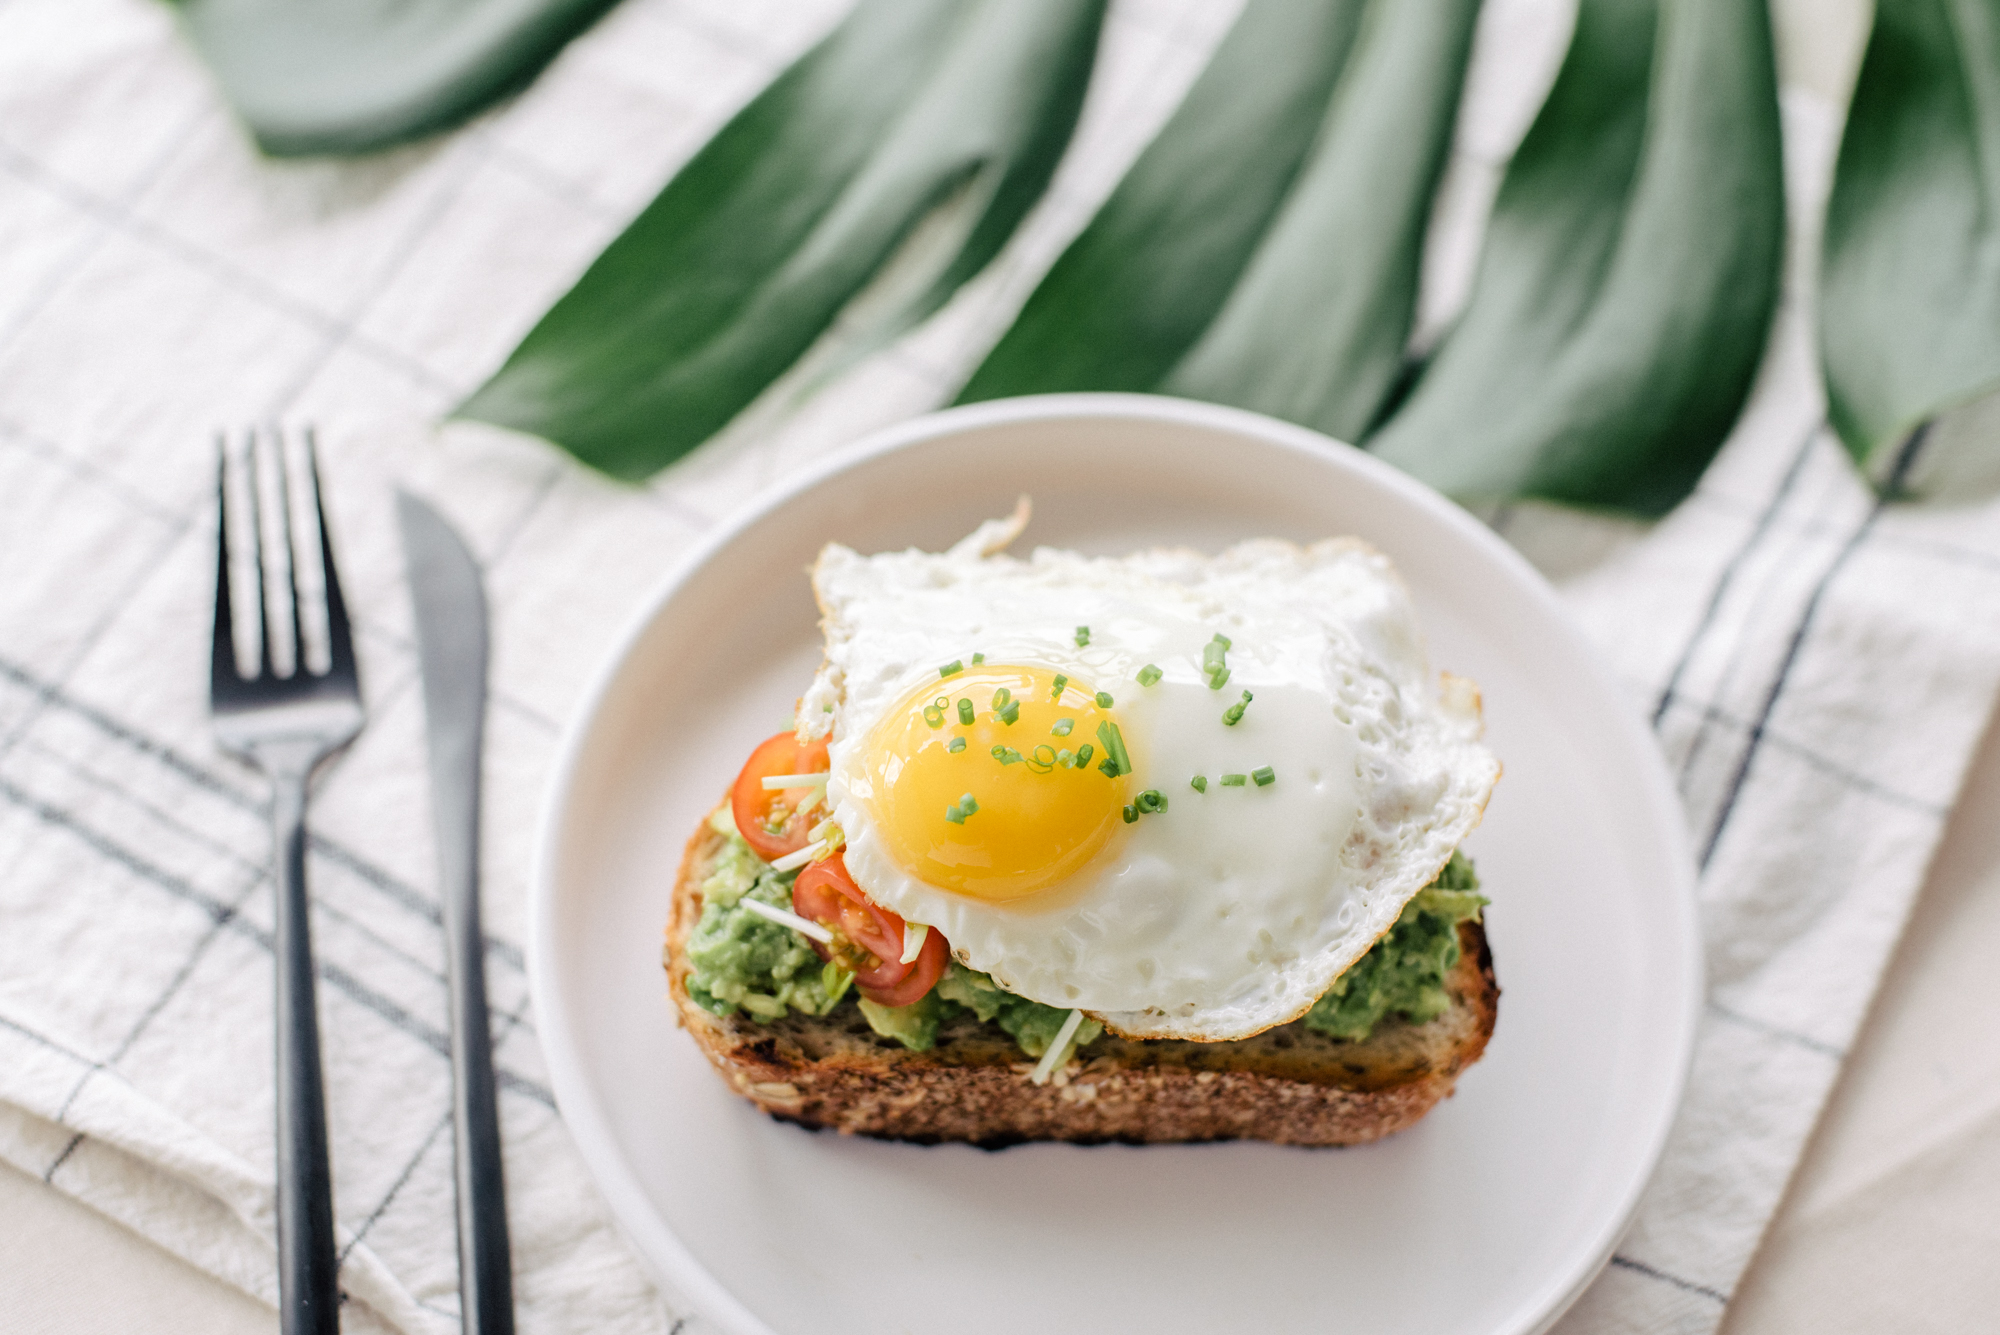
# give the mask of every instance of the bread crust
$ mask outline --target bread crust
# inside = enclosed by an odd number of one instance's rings
[[[1028,1079],[1033,1067],[1009,1036],[965,1013],[942,1023],[934,1048],[920,1054],[874,1034],[856,1008],[843,1006],[825,1018],[794,1015],[763,1024],[744,1014],[718,1018],[694,1003],[687,990],[685,943],[702,914],[700,887],[725,840],[704,822],[688,843],[672,898],[664,954],[669,992],[680,1022],[731,1087],[775,1118],[816,1129],[922,1143],[965,1142],[992,1149],[1029,1141],[1156,1143],[1250,1139],[1309,1146],[1357,1145],[1406,1129],[1452,1092],[1459,1075],[1481,1056],[1496,1024],[1499,990],[1482,924],[1460,923],[1461,960],[1446,980],[1453,1007],[1423,1025],[1389,1019],[1363,1042],[1332,1039],[1295,1022],[1234,1043],[1127,1039],[1107,1033],[1040,1087]]]

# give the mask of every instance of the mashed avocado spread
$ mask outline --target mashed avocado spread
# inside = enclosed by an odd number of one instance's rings
[[[740,906],[746,897],[789,910],[794,873],[776,873],[741,840],[725,807],[710,822],[726,841],[701,889],[704,910],[687,943],[689,994],[697,1004],[720,1017],[742,1012],[763,1023],[794,1013],[824,1016],[844,1001],[853,976],[833,963],[822,963],[803,936]],[[1470,861],[1456,853],[1441,874],[1409,903],[1396,924],[1306,1013],[1305,1025],[1335,1038],[1363,1040],[1384,1017],[1396,1015],[1419,1023],[1437,1017],[1452,1004],[1442,982],[1460,958],[1456,924],[1478,916],[1485,903]],[[1029,1058],[1042,1057],[1070,1012],[1008,993],[986,975],[953,961],[930,994],[908,1007],[885,1007],[856,996],[861,1011],[876,1032],[918,1052],[933,1047],[940,1022],[963,1009],[1006,1032]],[[1103,1033],[1101,1024],[1085,1019],[1074,1038],[1078,1050]]]
[[[1457,928],[1460,922],[1478,917],[1488,900],[1478,893],[1478,881],[1470,860],[1455,851],[1444,870],[1411,900],[1390,930],[1331,986],[1302,1019],[1307,1027],[1339,1039],[1364,1040],[1379,1021],[1392,1014],[1418,1024],[1435,1018],[1450,1008],[1451,1000],[1443,982],[1462,957]]]

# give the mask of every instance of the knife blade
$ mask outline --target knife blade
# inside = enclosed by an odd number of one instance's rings
[[[487,637],[486,608],[478,566],[462,540],[435,510],[406,491],[397,491],[398,514],[412,599],[425,710],[450,1001],[456,1212],[463,1330],[469,1335],[511,1335],[514,1330],[509,1249],[479,906],[479,836],[482,738],[486,699]]]

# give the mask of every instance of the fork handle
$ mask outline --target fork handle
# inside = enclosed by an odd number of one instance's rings
[[[276,1116],[277,1190],[281,1330],[284,1335],[338,1335],[338,1284],[330,1170],[305,869],[305,807],[309,770],[273,776],[276,994],[275,1048],[277,1085]]]

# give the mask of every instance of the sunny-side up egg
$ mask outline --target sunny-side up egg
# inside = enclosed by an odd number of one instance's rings
[[[1044,548],[1025,561],[991,553],[1012,530],[991,524],[950,551],[862,555],[836,544],[823,550],[812,576],[824,617],[826,659],[799,709],[802,734],[831,735],[828,804],[846,839],[845,866],[871,899],[944,933],[958,958],[1020,996],[1089,1013],[1127,1036],[1226,1041],[1299,1017],[1395,920],[1477,823],[1500,768],[1480,742],[1479,700],[1469,682],[1431,674],[1408,596],[1385,557],[1351,538],[1302,547],[1263,539],[1209,557],[1177,550],[1098,559]]]

